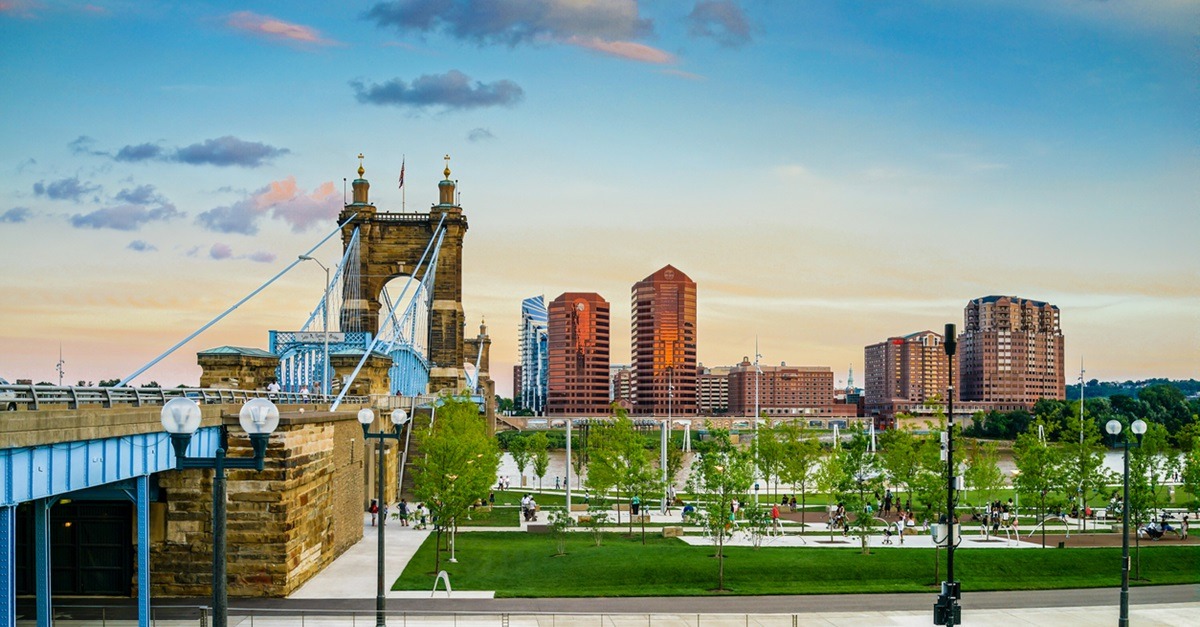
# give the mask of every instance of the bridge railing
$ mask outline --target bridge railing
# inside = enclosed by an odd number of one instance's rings
[[[161,405],[172,398],[183,397],[191,398],[201,404],[235,404],[255,398],[267,398],[279,404],[330,404],[336,396],[320,394],[307,394],[292,392],[269,392],[265,390],[253,390],[181,387],[177,388],[101,387],[29,385],[0,385],[0,411],[22,407],[31,410],[38,410],[46,406],[65,406],[69,409],[77,409],[86,405],[98,405],[105,408],[121,405],[140,407],[146,405]],[[371,399],[366,396],[346,396],[342,402],[350,404],[367,404]]]

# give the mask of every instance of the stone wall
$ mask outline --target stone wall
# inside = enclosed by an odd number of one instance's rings
[[[206,354],[202,352],[197,354],[197,363],[201,366],[202,370],[199,386],[203,388],[262,390],[275,378],[279,358],[248,355],[228,354]]]
[[[278,430],[271,436],[264,471],[238,470],[228,471],[227,542],[229,596],[281,597],[293,592],[362,537],[363,439],[354,412],[330,412],[289,413],[282,415]],[[206,596],[210,594],[212,549],[211,524],[212,470],[190,470],[161,473],[159,483],[167,503],[165,540],[152,546],[153,595],[162,596]],[[251,457],[248,438],[236,427],[230,428],[230,457]],[[227,416],[225,424],[236,424],[236,416]]]

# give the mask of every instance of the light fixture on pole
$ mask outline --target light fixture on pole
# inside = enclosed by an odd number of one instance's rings
[[[262,472],[269,437],[279,424],[279,413],[274,403],[264,398],[254,398],[244,404],[239,413],[239,421],[243,429],[249,436],[254,455],[252,458],[226,458],[225,432],[222,424],[221,445],[212,458],[188,457],[187,450],[193,434],[201,424],[201,409],[193,399],[178,396],[165,403],[161,410],[161,423],[169,434],[176,457],[176,469],[214,469],[213,486],[212,520],[213,550],[212,579],[213,627],[226,627],[228,620],[228,607],[226,569],[226,489],[225,470],[230,469],[251,469]]]
[[[392,429],[391,433],[386,432],[370,433],[370,427],[375,419],[374,411],[366,407],[358,412],[357,418],[362,426],[364,438],[379,440],[377,445],[378,455],[378,463],[376,476],[377,492],[377,502],[382,513],[384,506],[384,462],[385,440],[393,440],[399,442],[402,426],[410,420],[404,409],[394,409],[390,415]],[[376,627],[386,627],[386,605],[384,575],[385,540],[383,521],[381,520],[377,530],[377,587],[376,610]]]
[[[945,333],[943,342],[948,366],[948,379],[947,392],[948,410],[946,434],[947,491],[946,535],[947,549],[947,580],[942,583],[941,592],[934,608],[934,624],[953,626],[961,623],[961,608],[958,604],[961,594],[959,582],[954,580],[955,482],[955,465],[953,451],[954,406],[955,385],[953,364],[956,350],[956,327],[953,323],[945,324]]]
[[[1120,596],[1120,609],[1118,625],[1122,627],[1129,627],[1129,568],[1130,564],[1128,534],[1128,526],[1130,505],[1129,500],[1129,448],[1141,445],[1142,438],[1148,427],[1142,419],[1137,419],[1131,424],[1129,429],[1136,437],[1136,443],[1130,441],[1129,432],[1121,440],[1117,440],[1117,436],[1122,432],[1123,426],[1119,420],[1111,420],[1106,423],[1106,431],[1114,437],[1114,445],[1123,447],[1123,487],[1124,493],[1122,507],[1122,582]]]
[[[331,388],[329,358],[329,302],[330,280],[330,269],[314,257],[307,255],[301,255],[297,258],[301,260],[311,260],[318,264],[325,272],[326,277],[323,295],[323,344],[324,342],[322,385],[321,393],[327,397],[331,394]]]

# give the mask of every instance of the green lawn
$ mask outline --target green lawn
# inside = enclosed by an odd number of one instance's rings
[[[614,533],[606,533],[603,547],[596,547],[585,533],[571,534],[565,556],[555,557],[553,536],[542,534],[483,532],[459,534],[456,544],[457,564],[448,564],[444,553],[440,566],[450,574],[455,590],[494,590],[499,597],[683,596],[715,594],[717,567],[711,546],[692,547],[678,540],[647,536],[646,543]],[[875,549],[870,556],[861,555],[858,549],[761,548],[727,547],[725,570],[727,593],[746,595],[933,591],[944,571],[934,578],[934,551],[921,549]],[[1043,589],[1114,586],[1120,585],[1120,548],[1084,549],[975,549],[956,552],[956,575],[965,591]],[[1141,549],[1141,584],[1200,583],[1200,546],[1151,547]],[[398,590],[428,590],[432,586],[434,562],[432,534],[392,588]],[[943,570],[945,554],[939,555]]]

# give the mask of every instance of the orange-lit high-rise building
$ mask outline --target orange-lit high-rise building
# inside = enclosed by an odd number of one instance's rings
[[[695,415],[697,411],[697,362],[696,339],[697,301],[696,284],[688,276],[671,265],[667,265],[634,285],[631,294],[632,317],[631,342],[634,377],[634,409],[638,415]]]
[[[569,292],[559,296],[548,306],[548,336],[549,350],[546,413],[550,415],[606,415],[609,410],[610,320],[610,304],[598,294]]]

